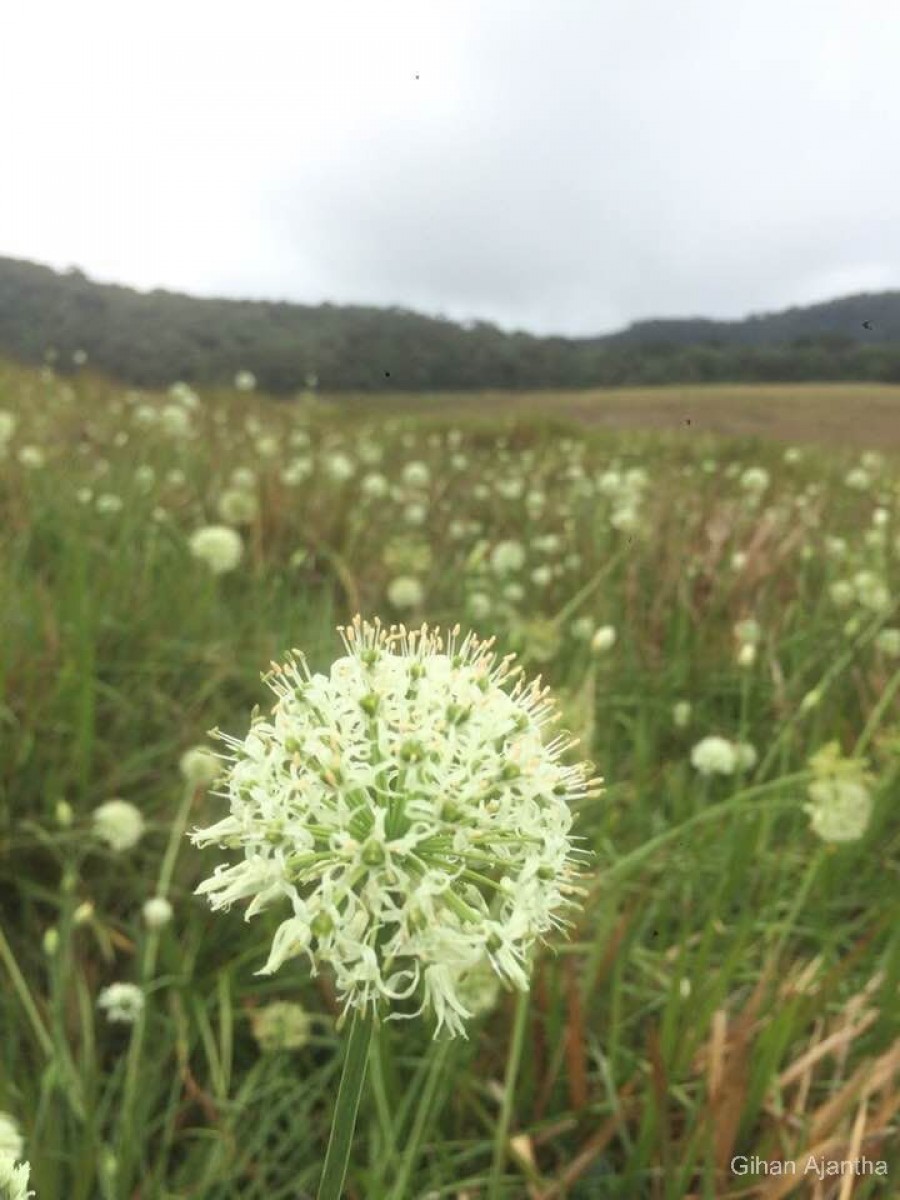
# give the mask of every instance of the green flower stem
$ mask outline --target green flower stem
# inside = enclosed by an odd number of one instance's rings
[[[416,1115],[400,1168],[390,1195],[390,1200],[406,1200],[410,1194],[409,1181],[421,1151],[421,1146],[427,1122],[433,1115],[437,1087],[441,1081],[451,1045],[450,1039],[445,1039],[432,1053],[425,1086],[416,1108]]]
[[[134,1110],[139,1083],[146,1028],[147,1013],[145,1008],[139,1014],[132,1028],[127,1055],[123,1091],[119,1117],[117,1151],[120,1172],[123,1178],[131,1166],[131,1150],[135,1143]],[[175,820],[172,826],[157,881],[156,894],[163,897],[167,895],[192,806],[199,789],[187,784]],[[140,971],[140,982],[144,995],[155,971],[161,935],[159,930],[151,929],[146,932]]]
[[[611,556],[603,566],[563,607],[551,620],[552,624],[560,629],[578,608],[599,586],[625,556],[624,548]]]
[[[506,1154],[507,1143],[512,1114],[515,1087],[522,1055],[529,1002],[529,991],[518,992],[512,1035],[508,1052],[502,1104],[494,1139],[494,1149],[489,1188],[489,1200],[499,1200],[501,1180]]]
[[[823,697],[830,686],[853,661],[859,651],[866,643],[874,638],[887,621],[891,619],[900,608],[900,604],[896,603],[886,612],[881,614],[852,639],[849,645],[835,660],[822,676],[814,690],[819,691]],[[757,778],[764,777],[798,722],[805,714],[800,707],[783,722],[779,731],[755,772]]]
[[[775,961],[780,957],[793,931],[799,916],[807,900],[814,882],[824,863],[827,852],[823,846],[818,851],[809,862],[807,869],[790,910],[782,925],[782,932],[775,949],[774,955]]]
[[[0,924],[0,958],[3,962],[15,990],[32,1026],[36,1039],[46,1057],[52,1060],[54,1049],[52,1039],[45,1026],[26,982],[19,968],[12,950]]]
[[[318,1200],[339,1200],[342,1192],[366,1069],[369,1047],[372,1036],[374,1020],[371,1016],[361,1016],[354,1010],[324,1167],[318,1192]]]

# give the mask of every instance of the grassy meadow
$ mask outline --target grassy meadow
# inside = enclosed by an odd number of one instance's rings
[[[321,672],[342,652],[334,629],[357,613],[391,622],[474,628],[551,685],[569,729],[606,783],[602,794],[577,805],[575,831],[592,855],[585,898],[569,932],[539,947],[527,996],[494,988],[463,1038],[433,1038],[433,1020],[383,1021],[372,1045],[345,1193],[356,1200],[551,1200],[898,1196],[900,1179],[900,463],[877,446],[900,447],[899,389],[806,389],[794,411],[784,396],[731,401],[749,419],[729,427],[710,392],[644,398],[670,415],[661,422],[583,399],[490,398],[330,402],[308,393],[287,404],[241,389],[135,394],[83,373],[69,380],[5,365],[0,375],[0,1104],[39,1200],[283,1200],[315,1195],[333,1117],[343,1044],[333,981],[295,957],[270,976],[258,976],[282,913],[213,912],[194,890],[224,855],[190,845],[185,832],[225,816],[225,804],[184,761],[214,727],[243,738],[254,706],[271,703],[259,675],[297,646]],[[145,827],[128,845],[112,844],[94,810],[115,798],[139,808]],[[114,1020],[101,994],[114,983],[138,985],[144,1002],[135,1020]],[[239,534],[239,561],[205,558],[199,529],[225,525]],[[885,1173],[833,1178],[808,1170],[809,1159],[883,1162]],[[169,900],[172,920],[154,922],[143,909],[150,897]],[[850,785],[856,808],[835,801],[835,782]],[[766,1163],[797,1161],[795,1176],[766,1172]]]

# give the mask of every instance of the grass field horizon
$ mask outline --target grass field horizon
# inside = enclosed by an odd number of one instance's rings
[[[863,384],[637,389],[563,393],[267,398],[250,389],[188,387],[145,393],[82,373],[69,379],[9,365],[0,367],[0,917],[0,1136],[29,1162],[37,1200],[287,1200],[315,1196],[332,1126],[344,1044],[333,974],[296,955],[261,976],[286,905],[214,913],[196,887],[236,850],[192,845],[185,834],[225,818],[229,803],[199,747],[219,749],[210,729],[245,739],[254,707],[273,702],[260,676],[297,646],[320,674],[345,652],[334,629],[355,617],[477,631],[550,687],[577,748],[604,779],[604,791],[572,800],[573,832],[591,858],[572,926],[533,944],[529,991],[516,991],[490,958],[462,1038],[434,1037],[435,1016],[381,1021],[372,1044],[345,1192],[353,1200],[781,1200],[891,1200],[900,1185],[900,468],[900,387]],[[490,878],[471,873],[485,905],[497,903]],[[828,1164],[863,1162],[873,1169],[838,1174]]]
[[[787,444],[795,442],[900,452],[900,385],[867,381],[843,382],[826,381],[819,383],[664,384],[652,386],[590,387],[575,389],[489,389],[468,391],[340,392],[318,391],[315,396],[331,411],[352,416],[417,415],[424,419],[456,413],[461,417],[544,419],[566,421],[613,430],[652,430],[732,437],[760,438]],[[77,375],[60,378],[71,386],[87,380],[102,394],[137,392],[160,398],[165,390],[136,388],[99,374],[88,367]],[[34,378],[38,371],[0,360],[0,376]],[[310,394],[302,391],[295,396],[277,396],[271,401],[278,406],[310,401]],[[227,387],[197,384],[197,388],[212,399],[229,393]]]

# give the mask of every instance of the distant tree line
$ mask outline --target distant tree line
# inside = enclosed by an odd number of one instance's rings
[[[900,382],[900,291],[858,296],[729,323],[699,319],[645,321],[608,336],[575,338],[508,332],[484,322],[461,324],[400,309],[205,299],[158,291],[143,294],[128,288],[94,283],[77,269],[62,273],[29,262],[0,258],[0,353],[34,365],[52,360],[59,371],[72,369],[73,355],[85,351],[90,365],[136,387],[162,387],[176,380],[199,384],[230,384],[238,370],[252,371],[262,389],[277,394],[295,393],[313,375],[325,391],[455,390],[489,388],[560,388],[687,383],[859,380]]]

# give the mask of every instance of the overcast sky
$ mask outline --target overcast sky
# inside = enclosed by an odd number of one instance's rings
[[[124,4],[33,2],[4,17],[0,80],[0,254],[84,269],[94,279],[210,295],[394,305],[543,332],[600,333],[651,315],[735,317],[855,292],[900,287],[900,4],[895,0],[319,0]]]

